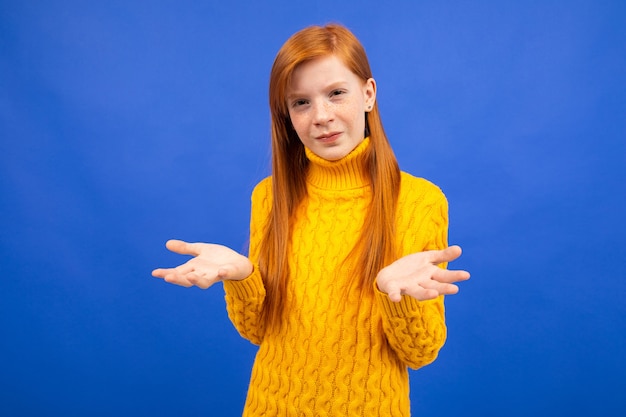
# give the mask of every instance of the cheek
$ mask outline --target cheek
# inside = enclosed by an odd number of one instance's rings
[[[338,106],[336,110],[337,114],[341,114],[343,119],[348,120],[357,120],[364,112],[362,111],[363,105],[357,100],[351,100],[345,102]]]
[[[305,132],[306,132],[307,126],[306,118],[301,115],[290,115],[290,118],[292,126],[300,138],[302,138]]]
[[[365,123],[365,118],[364,111],[362,111],[362,106],[358,103],[354,102],[347,106],[342,110],[343,119],[350,123],[353,128],[358,128]]]

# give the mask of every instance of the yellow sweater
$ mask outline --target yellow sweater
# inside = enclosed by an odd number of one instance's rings
[[[245,280],[224,282],[229,317],[241,335],[259,346],[252,372],[244,416],[406,416],[410,415],[408,367],[415,369],[434,361],[446,337],[443,298],[421,302],[405,295],[400,303],[394,303],[376,288],[359,303],[357,290],[348,286],[354,272],[354,261],[341,262],[355,244],[371,194],[369,182],[363,170],[363,155],[369,143],[368,138],[341,161],[328,162],[306,150],[311,162],[307,178],[308,196],[297,210],[289,255],[290,278],[285,296],[287,319],[279,328],[267,327],[259,321],[259,312],[263,307],[265,291],[258,268]],[[447,247],[447,202],[442,192],[430,182],[402,173],[397,220],[397,242],[403,254]],[[271,177],[259,182],[252,195],[250,260],[257,263],[260,242],[271,204]]]

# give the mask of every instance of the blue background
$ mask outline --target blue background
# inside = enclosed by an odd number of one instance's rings
[[[338,21],[352,29],[366,47],[379,88],[378,99],[385,127],[403,169],[437,183],[450,198],[450,241],[464,246],[464,256],[452,265],[472,271],[473,278],[446,302],[450,337],[435,363],[411,374],[414,415],[429,416],[626,415],[626,300],[625,267],[626,145],[626,3],[621,1],[462,1],[456,2],[292,1],[242,2],[230,1],[3,1],[0,9],[0,414],[13,416],[240,415],[255,348],[237,335],[226,316],[221,285],[206,291],[172,286],[149,276],[153,267],[174,265],[183,260],[163,249],[167,238],[218,242],[243,251],[246,247],[250,191],[269,171],[268,74],[276,52],[289,35],[307,25]]]

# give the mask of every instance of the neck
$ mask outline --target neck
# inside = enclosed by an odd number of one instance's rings
[[[310,162],[307,174],[307,183],[320,188],[326,189],[343,190],[361,188],[369,185],[370,181],[366,166],[367,150],[370,144],[369,138],[365,138],[359,145],[343,158],[336,161],[328,161],[316,155],[307,148],[305,148],[306,155]]]

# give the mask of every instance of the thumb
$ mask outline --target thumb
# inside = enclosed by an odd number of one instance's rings
[[[433,254],[431,261],[434,264],[439,264],[445,262],[450,262],[456,259],[461,256],[462,252],[461,247],[457,245],[453,245],[446,248],[442,250],[432,252]]]
[[[197,256],[199,255],[200,251],[197,244],[193,243],[190,243],[180,240],[173,239],[166,242],[166,247],[171,251],[179,254]]]

